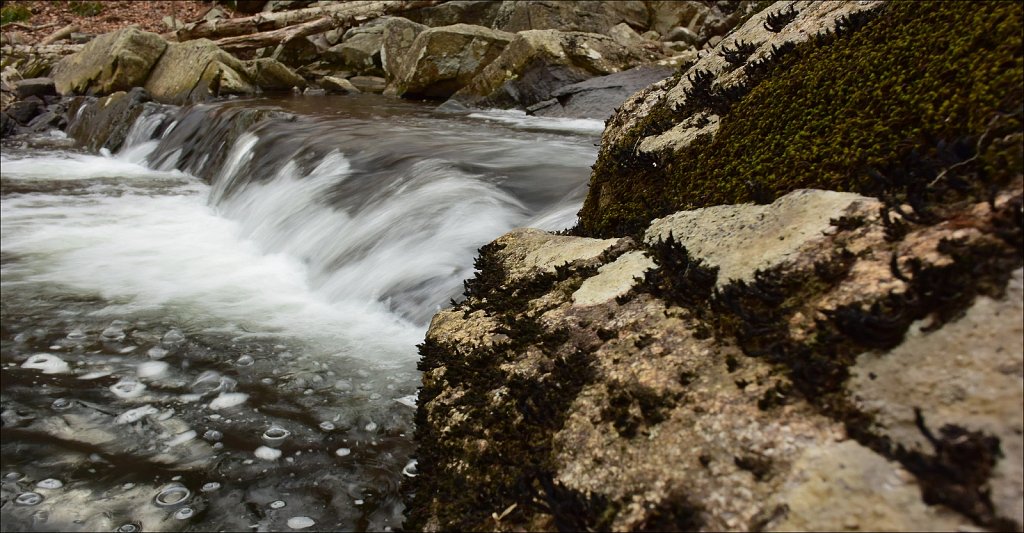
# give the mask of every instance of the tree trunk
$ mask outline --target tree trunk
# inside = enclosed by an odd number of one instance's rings
[[[0,54],[10,57],[47,56],[64,56],[73,54],[81,51],[84,46],[83,44],[50,44],[48,45],[3,45],[0,49]]]
[[[60,29],[46,37],[39,42],[40,45],[50,45],[60,40],[69,36],[73,33],[79,31],[79,25],[72,23]]]
[[[439,0],[365,0],[340,3],[277,13],[262,13],[249,17],[196,22],[189,24],[171,33],[179,42],[199,38],[221,39],[231,37],[268,32],[329,17],[339,20],[353,21],[374,18],[388,14],[397,13],[438,4]]]
[[[229,52],[233,52],[277,45],[286,43],[294,39],[326,31],[338,26],[337,21],[331,17],[324,17],[311,21],[286,27],[281,29],[246,35],[227,37],[214,41],[219,47]]]

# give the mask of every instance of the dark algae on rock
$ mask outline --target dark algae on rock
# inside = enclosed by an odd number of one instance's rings
[[[667,103],[657,106],[616,144],[603,146],[592,175],[591,190],[581,214],[579,233],[602,236],[635,233],[652,219],[680,209],[752,201],[767,202],[794,189],[809,187],[874,194],[887,193],[887,185],[871,178],[869,170],[891,166],[915,150],[931,156],[952,143],[970,146],[982,179],[991,184],[1005,183],[1020,166],[1019,135],[1024,100],[1021,27],[1023,6],[1017,2],[888,2],[869,15],[850,16],[834,30],[811,39],[778,58],[760,83],[749,83],[749,93],[731,106],[716,135],[674,153],[644,154],[637,149],[640,140],[688,117],[693,109],[672,110]]]
[[[1021,3],[896,2],[860,3],[778,2],[767,6],[674,76],[635,94],[608,122],[579,225],[565,234],[543,238],[517,229],[480,250],[477,278],[466,282],[466,300],[437,315],[421,348],[424,383],[416,422],[422,476],[412,481],[408,527],[429,530],[885,530],[981,528],[1020,531],[1021,475],[1022,270],[1024,263],[1024,78]],[[604,254],[564,254],[603,243]]]
[[[552,272],[512,282],[496,254],[504,247],[494,242],[481,248],[475,264],[478,276],[465,282],[465,301],[453,307],[466,318],[478,312],[497,319],[493,332],[508,340],[483,347],[463,347],[429,338],[420,346],[421,361],[418,368],[426,373],[416,416],[416,441],[441,444],[421,447],[418,459],[420,475],[409,484],[413,502],[406,526],[412,528],[475,530],[500,529],[501,520],[521,520],[521,516],[539,515],[549,518],[534,527],[568,530],[608,529],[601,512],[609,503],[599,498],[590,498],[555,482],[551,436],[563,426],[567,408],[584,385],[592,380],[591,355],[575,349],[563,350],[568,335],[563,331],[546,329],[528,311],[529,303],[561,284],[578,285],[582,273],[593,275],[594,268],[564,266]],[[428,421],[424,405],[453,387],[463,392],[439,436],[438,420]],[[510,376],[503,367],[532,352],[541,357],[539,376]],[[436,470],[457,465],[472,485],[486,485],[487,491],[473,490],[461,480]],[[441,369],[436,380],[428,376]]]

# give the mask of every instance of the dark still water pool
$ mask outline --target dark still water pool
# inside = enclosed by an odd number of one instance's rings
[[[388,530],[401,528],[404,511],[401,480],[416,473],[412,418],[419,379],[416,349],[434,312],[460,293],[477,248],[518,225],[555,230],[573,225],[582,200],[602,123],[536,118],[503,111],[448,115],[418,104],[363,96],[234,101],[181,109],[152,105],[138,120],[118,154],[84,154],[60,138],[7,142],[0,157],[0,364],[2,420],[0,518],[8,531]]]

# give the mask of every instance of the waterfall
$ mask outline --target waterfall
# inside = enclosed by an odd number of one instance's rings
[[[478,247],[519,225],[558,230],[572,225],[584,195],[601,122],[533,118],[511,112],[440,113],[422,105],[368,96],[231,101],[180,108],[146,104],[117,153],[85,154],[47,140],[0,154],[3,320],[4,440],[5,488],[35,503],[3,508],[3,518],[22,529],[111,530],[130,523],[150,527],[179,518],[200,529],[284,529],[287,518],[308,517],[324,528],[378,530],[402,525],[398,480],[413,474],[412,417],[417,387],[416,348],[433,313],[460,295]],[[189,512],[139,503],[184,490],[190,491]],[[263,435],[274,427],[289,435],[275,452]],[[34,484],[53,477],[61,487],[42,491]],[[239,500],[264,510],[254,514],[239,510]],[[92,459],[68,449],[95,449]],[[330,494],[332,505],[324,509],[321,494]]]

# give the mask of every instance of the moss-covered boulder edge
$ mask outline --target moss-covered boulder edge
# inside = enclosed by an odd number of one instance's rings
[[[1024,6],[1014,2],[894,2],[859,7],[860,3],[776,2],[726,37],[714,52],[675,77],[635,96],[609,121],[577,232],[589,236],[625,235],[642,231],[652,219],[683,209],[751,201],[765,203],[797,188],[816,188],[893,196],[900,201],[917,200],[948,184],[929,175],[902,176],[969,160],[976,177],[974,190],[961,192],[960,196],[982,196],[987,188],[1007,183],[1020,167],[1021,111],[1024,101],[1021,28]],[[825,9],[829,5],[858,6],[838,19],[823,17],[817,27],[801,26],[801,12]],[[768,18],[791,11],[798,15],[777,33],[763,31]],[[760,45],[755,53],[731,63],[725,56],[751,44]],[[658,143],[670,130],[694,135],[688,142]]]
[[[608,124],[580,225],[565,237],[518,230],[482,248],[464,301],[436,315],[421,350],[424,381],[416,417],[419,475],[408,482],[408,528],[431,530],[947,530],[976,527],[1020,531],[1024,500],[1021,412],[1024,171],[1021,126],[1021,5],[1013,3],[776,3],[754,16],[688,71],[637,94]],[[767,32],[784,38],[749,52],[749,36]],[[787,28],[810,37],[787,46]],[[863,6],[829,17],[828,6]]]

